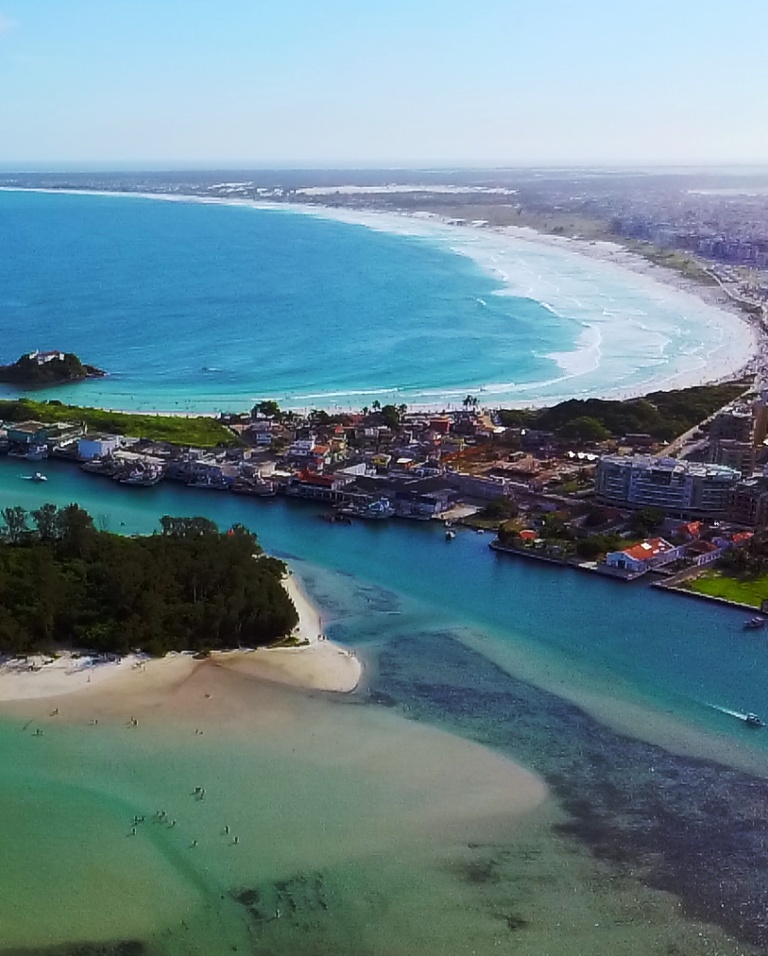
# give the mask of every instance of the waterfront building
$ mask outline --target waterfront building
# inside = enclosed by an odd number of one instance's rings
[[[605,564],[610,568],[626,572],[634,576],[644,573],[654,567],[658,567],[680,558],[685,554],[685,546],[674,546],[663,538],[658,537],[643,541],[635,545],[620,551],[610,552],[606,555]]]
[[[26,421],[17,423],[6,423],[5,427],[8,440],[12,445],[26,446],[37,445],[44,445],[48,442],[50,435],[50,430],[49,426],[43,423],[35,421]]]
[[[65,357],[65,353],[58,351],[45,351],[41,352],[36,350],[27,354],[27,358],[35,361],[38,366],[41,366],[55,360],[60,361],[64,361]]]
[[[117,450],[122,444],[122,437],[111,435],[98,435],[94,434],[79,438],[77,444],[77,455],[80,460],[90,460],[96,458],[103,458]]]
[[[648,456],[632,456],[610,455],[599,459],[595,476],[595,494],[598,501],[628,508],[655,507],[669,514],[684,517],[726,517],[730,493],[741,477],[739,472],[727,466]]]

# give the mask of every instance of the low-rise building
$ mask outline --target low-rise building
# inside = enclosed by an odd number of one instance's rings
[[[683,556],[685,552],[685,546],[675,546],[663,538],[658,537],[643,541],[623,550],[608,553],[604,563],[609,567],[635,574],[643,573],[654,567],[659,567]]]
[[[29,420],[17,423],[6,423],[5,427],[8,440],[12,445],[42,445],[46,444],[50,436],[50,427],[43,423]]]
[[[103,458],[113,453],[117,448],[121,447],[122,439],[120,436],[108,435],[88,435],[79,439],[77,443],[77,455],[80,460],[91,460],[97,458]]]

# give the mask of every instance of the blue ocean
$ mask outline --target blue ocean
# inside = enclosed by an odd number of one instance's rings
[[[760,892],[768,879],[762,840],[766,736],[737,718],[746,711],[768,714],[767,643],[741,630],[745,614],[650,589],[493,553],[487,536],[463,530],[449,543],[439,526],[406,523],[338,525],[319,520],[316,504],[258,500],[167,485],[127,489],[54,459],[42,465],[48,482],[31,482],[24,462],[0,458],[1,506],[80,503],[103,529],[126,534],[152,532],[163,514],[208,515],[223,528],[239,521],[255,531],[266,550],[286,560],[322,609],[327,636],[359,654],[366,665],[363,685],[349,697],[304,693],[217,675],[216,664],[183,686],[165,687],[140,714],[141,728],[115,716],[130,698],[96,712],[88,697],[0,702],[0,955],[5,956],[222,956],[226,953],[442,955],[512,952],[558,956],[640,956],[650,952],[734,956],[764,942]],[[568,375],[631,385],[659,372],[662,352],[699,359],[717,339],[718,323],[615,275],[523,243],[503,253],[493,241],[434,229],[409,235],[284,211],[118,197],[0,193],[0,292],[5,360],[34,347],[73,350],[111,375],[49,396],[125,408],[216,409],[268,396],[296,406],[365,404],[393,396],[417,404],[515,382],[540,397]],[[520,815],[514,760],[546,782],[549,798]],[[637,319],[611,331],[619,306]],[[157,824],[158,808],[167,809],[174,826]],[[209,792],[204,803],[190,797],[201,783]]]
[[[55,392],[58,399],[113,408],[183,411],[242,410],[259,398],[273,398],[286,407],[359,408],[376,400],[414,406],[457,406],[470,391],[487,403],[527,404],[583,394],[611,393],[686,376],[723,361],[735,368],[749,357],[751,340],[738,320],[638,276],[560,250],[431,223],[380,217],[370,226],[286,209],[127,197],[0,191],[0,319],[4,331],[0,359],[8,363],[32,348],[72,351],[108,372],[108,378]],[[728,334],[728,322],[740,326],[741,338]]]

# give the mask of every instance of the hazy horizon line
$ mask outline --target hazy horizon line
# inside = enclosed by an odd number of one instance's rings
[[[324,162],[318,161],[252,162],[228,160],[201,162],[183,160],[168,162],[155,160],[137,161],[36,161],[0,162],[0,172],[7,174],[88,173],[136,173],[246,171],[278,171],[359,172],[376,171],[411,172],[442,172],[529,170],[727,170],[768,170],[768,158],[763,160],[699,161],[622,161],[460,162],[447,160],[415,162]]]

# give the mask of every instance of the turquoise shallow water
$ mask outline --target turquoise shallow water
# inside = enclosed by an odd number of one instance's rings
[[[764,766],[766,739],[716,708],[768,712],[764,679],[768,645],[741,632],[741,613],[492,554],[486,536],[463,533],[447,545],[439,527],[410,524],[334,526],[316,519],[316,507],[296,502],[262,502],[168,486],[130,490],[52,460],[45,485],[28,482],[25,464],[0,458],[0,502],[4,505],[80,502],[104,529],[147,534],[163,514],[205,514],[224,526],[240,521],[257,531],[265,548],[290,560],[323,607],[331,636],[358,649],[367,662],[367,686],[351,701],[289,696],[279,732],[237,740],[192,737],[159,722],[128,739],[123,725],[58,724],[39,708],[0,722],[0,847],[0,952],[132,939],[139,949],[69,950],[86,956],[197,953],[326,953],[497,952],[499,947],[532,954],[710,952],[735,953],[708,928],[682,922],[676,905],[643,889],[637,880],[684,893],[692,915],[760,924],[748,890],[762,881],[738,875],[733,912],[716,897],[721,870],[702,878],[699,904],[680,869],[649,866],[684,833],[693,860],[760,865],[752,846],[707,844],[724,819],[743,813],[739,834],[759,833],[762,808],[749,778],[674,759],[651,747],[610,734],[565,702],[592,696],[592,712],[613,724],[632,700],[632,736],[665,738],[659,714],[703,731],[699,747],[724,739],[735,760]],[[544,260],[523,257],[525,281],[514,296],[497,296],[501,283],[443,241],[399,237],[282,213],[107,197],[20,195],[0,194],[0,304],[8,360],[33,345],[72,348],[114,372],[110,379],[55,393],[58,397],[121,406],[214,408],[270,394],[294,404],[369,402],[372,383],[396,384],[404,401],[471,383],[514,380],[534,386],[563,370],[548,354],[574,349],[586,314],[609,293],[578,273],[578,303],[546,281]],[[568,817],[570,830],[553,830],[562,812],[548,806],[517,829],[504,819],[471,836],[433,817],[434,807],[460,786],[454,779],[419,780],[423,762],[412,756],[391,762],[391,780],[371,775],[371,754],[409,754],[413,732],[439,726],[520,759],[546,776]],[[613,341],[612,361],[622,376],[642,352],[633,374],[642,381],[660,348],[674,350],[667,332]],[[178,816],[178,829],[155,827],[129,838],[130,818],[167,803]],[[230,818],[258,837],[237,864],[220,836]],[[226,785],[202,808],[187,803],[199,775]],[[435,746],[435,763],[444,770],[462,761]],[[47,729],[43,739],[31,739],[27,715]],[[502,269],[490,248],[485,268]]]
[[[199,717],[205,738],[148,714],[135,737],[120,722],[89,727],[84,714],[70,727],[63,698],[61,720],[34,703],[0,726],[0,837],[6,853],[5,877],[0,877],[0,923],[14,928],[5,938],[10,953],[79,941],[133,940],[148,948],[93,950],[96,954],[260,953],[489,953],[514,944],[520,954],[613,954],[741,952],[711,927],[682,919],[676,903],[636,882],[663,846],[689,848],[692,862],[714,860],[714,877],[687,866],[680,873],[656,867],[647,879],[658,889],[686,892],[691,916],[724,919],[717,895],[725,865],[754,866],[750,848],[706,846],[722,828],[722,807],[751,813],[755,783],[744,776],[681,760],[603,731],[566,703],[506,677],[518,672],[569,697],[589,688],[608,695],[607,715],[629,697],[643,702],[650,727],[654,711],[682,718],[761,757],[764,740],[706,703],[766,711],[765,642],[744,638],[738,613],[604,580],[494,556],[485,535],[461,534],[447,544],[439,527],[410,524],[332,526],[317,519],[314,505],[277,501],[269,503],[169,486],[128,490],[59,462],[46,462],[47,484],[26,482],[23,463],[1,459],[0,502],[34,508],[46,501],[82,503],[102,527],[125,533],[147,533],[162,514],[208,514],[223,527],[239,520],[256,530],[265,548],[290,560],[322,605],[330,636],[355,647],[367,661],[369,694],[337,701],[278,691],[273,723],[243,728],[236,738]],[[573,821],[563,832],[561,812],[547,806],[516,825],[503,817],[458,827],[437,810],[453,792],[461,806],[466,781],[452,778],[465,761],[440,742],[417,755],[411,734],[426,725],[442,727],[517,757],[544,774]],[[179,820],[173,831],[153,824],[133,841],[128,834],[133,813],[150,814],[160,805]],[[222,827],[234,821],[248,850],[234,860]],[[204,807],[189,796],[200,781],[211,789]],[[747,905],[740,890],[730,924],[739,922]],[[761,876],[740,877],[735,886],[763,885]],[[739,834],[756,832],[752,818],[736,826]],[[50,898],[45,921],[39,918],[40,898]],[[641,855],[631,868],[620,860],[636,852]],[[32,725],[46,728],[43,738],[31,738]],[[603,863],[588,859],[582,849],[591,847]]]
[[[225,527],[240,521],[254,529],[267,550],[308,567],[323,569],[322,602],[340,608],[335,634],[355,644],[376,643],[382,634],[399,632],[403,614],[410,630],[450,629],[509,669],[535,660],[544,681],[548,673],[568,675],[565,694],[583,684],[616,696],[634,693],[661,708],[762,751],[768,744],[765,735],[755,734],[715,707],[768,713],[768,690],[763,679],[768,663],[768,643],[742,631],[744,613],[635,585],[624,586],[596,576],[497,555],[488,548],[490,536],[464,532],[447,544],[438,525],[402,522],[337,526],[318,520],[319,506],[303,503],[246,501],[235,496],[163,485],[134,491],[86,474],[68,464],[51,461],[44,466],[50,480],[43,485],[24,480],[24,463],[0,458],[0,500],[32,508],[47,500],[62,504],[75,500],[88,509],[101,527],[123,533],[154,531],[162,514],[203,514]],[[358,593],[357,604],[347,607],[349,591]],[[378,612],[370,618],[364,613],[369,607]]]
[[[0,318],[3,326],[2,361],[12,361],[30,348],[71,350],[111,373],[108,378],[38,395],[105,407],[174,410],[241,410],[260,398],[274,398],[286,406],[359,408],[374,401],[430,405],[459,404],[470,390],[489,402],[528,402],[637,388],[712,368],[737,369],[751,356],[751,338],[740,322],[688,296],[628,272],[560,249],[396,216],[368,217],[370,227],[287,210],[113,196],[0,191]]]

